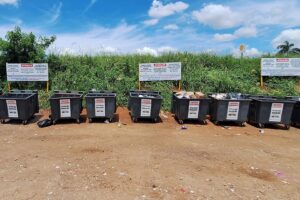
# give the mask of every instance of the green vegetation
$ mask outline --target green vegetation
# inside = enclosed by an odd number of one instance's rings
[[[294,44],[287,41],[285,41],[285,42],[277,47],[278,51],[279,49],[278,54],[286,54],[284,55],[293,54],[300,54],[300,49],[298,48],[293,48],[294,46]]]
[[[9,32],[6,41],[0,39],[0,68],[4,74],[0,75],[0,88],[7,89],[5,83],[6,77],[3,71],[6,62],[49,62],[50,83],[51,91],[56,90],[79,90],[87,92],[91,89],[110,90],[117,92],[119,105],[127,105],[128,90],[138,88],[138,64],[150,62],[182,62],[182,82],[184,90],[198,91],[202,91],[206,93],[219,92],[237,92],[253,94],[264,94],[280,96],[291,95],[299,95],[296,87],[300,79],[291,77],[285,78],[274,77],[265,78],[265,89],[259,88],[260,80],[260,58],[246,58],[240,59],[229,56],[221,56],[206,54],[199,54],[183,53],[167,54],[156,57],[148,55],[119,55],[79,56],[61,56],[53,55],[45,56],[45,50],[55,39],[55,37],[47,38],[42,38],[37,42],[34,35],[22,33],[18,28],[13,32]],[[161,91],[164,99],[163,108],[170,109],[171,91],[177,87],[177,82],[169,81],[162,82],[148,82],[142,84],[142,89]],[[48,100],[50,94],[43,92],[45,88],[45,83],[38,83],[13,83],[11,88],[26,89],[40,89],[40,99],[41,107],[48,108],[49,104]],[[9,51],[6,51],[8,44],[9,46]],[[9,52],[14,48],[14,52]],[[26,50],[27,47],[32,50]],[[290,53],[289,57],[293,57]],[[17,55],[12,59],[13,55]],[[20,38],[15,40],[15,37]]]

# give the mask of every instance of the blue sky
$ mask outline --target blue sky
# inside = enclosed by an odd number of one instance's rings
[[[254,0],[250,1],[244,0],[213,0],[209,1],[199,0],[103,0],[42,0],[0,0],[0,37],[4,37],[6,32],[18,24],[26,33],[31,31],[39,35],[57,35],[57,40],[48,51],[59,53],[80,54],[115,53],[149,53],[155,55],[168,51],[213,52],[220,54],[230,54],[239,55],[239,44],[247,45],[246,55],[253,56],[268,52],[272,53],[276,51],[275,47],[283,41],[288,40],[300,47],[300,0],[291,0],[287,1],[279,0]]]

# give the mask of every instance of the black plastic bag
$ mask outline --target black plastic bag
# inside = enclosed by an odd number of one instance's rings
[[[52,120],[48,119],[44,119],[46,120],[42,120],[37,123],[37,125],[40,127],[38,128],[42,128],[47,127],[52,125]]]

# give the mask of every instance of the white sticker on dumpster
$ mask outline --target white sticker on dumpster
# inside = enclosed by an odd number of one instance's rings
[[[230,120],[238,120],[239,111],[240,103],[240,102],[229,102],[228,105],[227,118],[225,119]]]
[[[282,115],[283,111],[283,108],[284,104],[282,103],[272,103],[271,111],[269,121],[272,122],[281,122]]]
[[[66,118],[71,117],[71,108],[70,99],[61,99],[60,102],[60,114],[62,118]]]
[[[152,100],[150,99],[141,99],[141,117],[150,117],[151,115],[151,108]]]
[[[95,116],[100,117],[104,117],[105,115],[105,98],[98,98],[96,99],[95,100]]]
[[[200,101],[190,101],[189,103],[188,118],[191,119],[197,119],[199,114],[199,109]]]
[[[11,118],[18,118],[18,112],[16,100],[6,100],[8,113],[8,117]]]

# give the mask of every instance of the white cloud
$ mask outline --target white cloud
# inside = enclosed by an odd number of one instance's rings
[[[142,47],[144,48],[140,48],[136,50],[137,53],[143,55],[149,55],[158,56],[158,52],[154,49],[149,47]]]
[[[209,4],[203,8],[199,11],[194,11],[193,14],[194,19],[201,23],[209,26],[216,29],[221,29],[232,28],[237,26],[241,24],[241,22],[239,14],[233,11],[230,7],[216,4]]]
[[[278,45],[279,45],[286,41],[288,41],[295,44],[295,47],[300,48],[300,29],[289,29],[282,31],[277,37],[273,39],[272,44],[275,49]]]
[[[177,30],[180,28],[175,24],[169,24],[163,27],[165,28],[163,29],[168,30]]]
[[[232,34],[220,34],[218,33],[214,35],[214,40],[224,42],[231,41],[240,38],[245,38],[256,37],[257,35],[257,31],[256,27],[252,26],[248,26],[250,27],[242,27],[238,29]]]
[[[193,16],[195,20],[202,24],[209,26],[215,29],[224,29],[233,28],[241,25],[248,27],[251,25],[257,26],[274,25],[278,25],[286,27],[294,27],[300,25],[299,9],[300,9],[300,0],[291,0],[287,1],[277,0],[253,1],[243,1],[235,0],[231,1],[225,5],[219,4],[213,4],[205,5],[202,9],[193,12]]]
[[[157,52],[161,54],[165,53],[169,53],[178,51],[178,50],[172,47],[168,46],[164,46],[159,48],[158,47]]]
[[[214,40],[222,42],[232,41],[232,40],[236,39],[236,36],[233,34],[218,34],[218,33],[214,35]]]
[[[175,48],[168,46],[162,46],[164,47],[155,48],[147,47],[139,48],[135,51],[139,54],[144,55],[151,55],[156,56],[166,53],[176,52],[177,50]]]
[[[137,53],[137,49],[140,49],[139,52],[144,52],[150,49],[144,49],[144,46],[155,50],[157,52],[151,51],[154,54],[159,54],[164,52],[177,51],[202,52],[206,49],[217,49],[217,53],[221,53],[230,54],[233,47],[233,43],[222,43],[211,40],[211,36],[203,33],[199,33],[196,29],[187,27],[183,29],[178,29],[177,31],[167,32],[155,32],[152,34],[146,34],[144,27],[133,25],[129,25],[124,22],[114,27],[91,26],[82,32],[68,32],[64,33],[50,32],[46,29],[39,29],[22,25],[22,31],[27,32],[32,32],[38,36],[42,35],[45,36],[56,35],[57,39],[53,45],[49,48],[47,52],[62,54],[68,53],[78,55],[86,54],[91,55],[106,53],[128,54]],[[0,25],[0,37],[5,37],[6,32],[13,29],[15,25]]]
[[[49,12],[50,16],[51,14],[49,22],[52,23],[56,23],[59,18],[61,14],[61,9],[63,5],[62,2],[57,3],[59,4],[54,5],[50,11]]]
[[[246,49],[243,55],[245,57],[260,57],[263,53],[257,49],[255,48],[247,48],[246,46]],[[241,52],[240,52],[239,48],[235,48],[234,50],[233,48],[232,54],[233,56],[238,58],[239,57],[241,56]]]
[[[84,10],[83,13],[87,12],[98,0],[90,0],[90,2]]]
[[[18,4],[18,0],[0,0],[0,5],[12,5],[17,6]]]
[[[158,19],[148,19],[150,20],[145,20],[144,23],[145,25],[150,26],[156,25],[159,21]]]
[[[234,34],[236,37],[241,38],[241,37],[245,38],[256,37],[257,35],[257,30],[255,26],[251,26],[247,27],[242,27],[235,31]]]
[[[160,1],[158,0],[153,0],[152,5],[148,13],[150,17],[157,18],[161,18],[165,17],[181,12],[185,10],[189,7],[189,5],[181,1],[180,1],[173,3],[169,3],[165,5]]]

